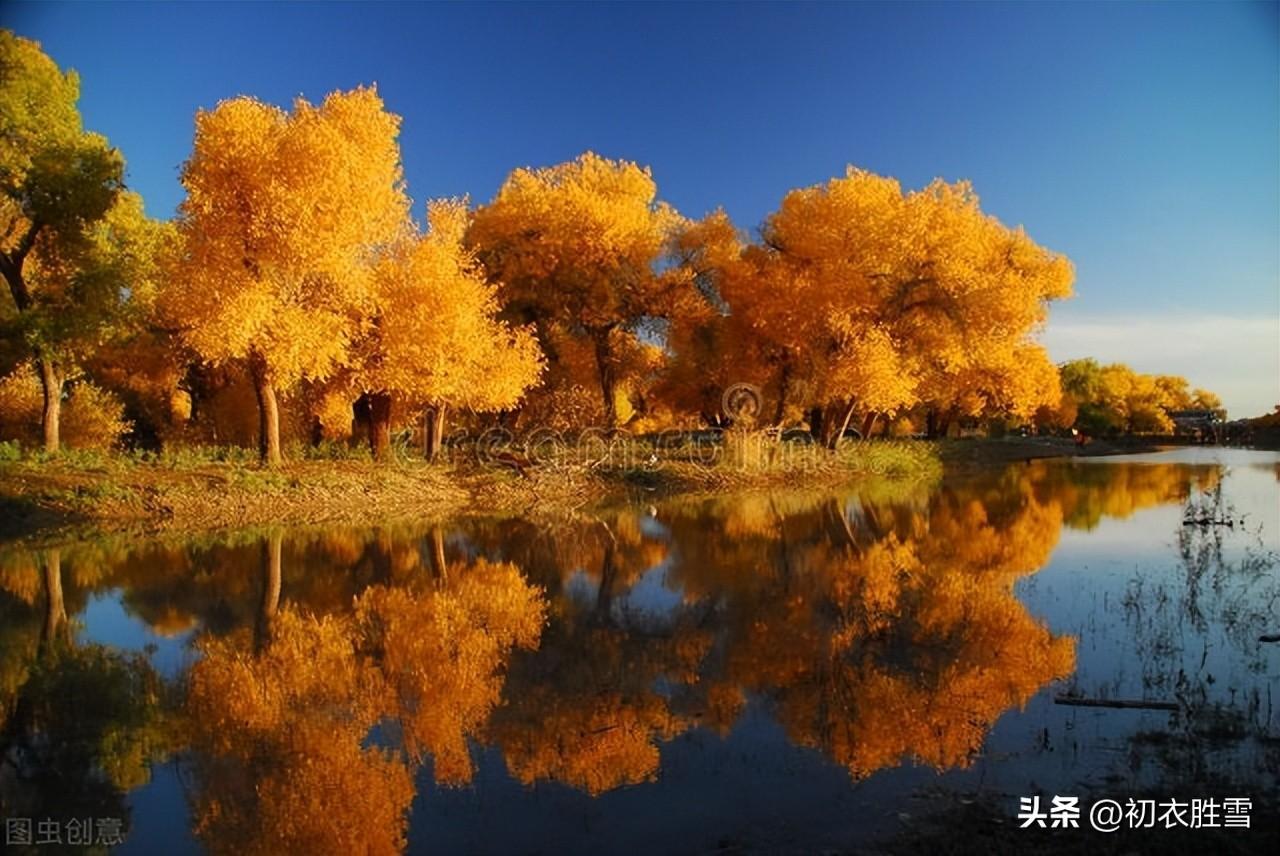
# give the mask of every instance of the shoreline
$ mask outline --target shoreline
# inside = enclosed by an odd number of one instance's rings
[[[1182,448],[1187,445],[1169,442],[1169,438],[1123,438],[1119,440],[1092,439],[1083,446],[1078,447],[1070,440],[1063,438],[1029,437],[1008,437],[999,439],[983,438],[962,438],[943,441],[939,446],[940,457],[949,472],[975,466],[986,466],[1015,463],[1022,461],[1058,458],[1090,458],[1153,453]]]
[[[35,543],[118,534],[193,534],[267,526],[366,525],[412,519],[440,520],[472,513],[555,518],[611,502],[719,495],[762,490],[831,489],[858,484],[911,484],[1032,459],[1128,454],[1166,450],[1172,446],[1154,443],[1113,444],[1096,441],[1081,451],[1068,442],[1044,437],[941,441],[878,441],[851,447],[810,468],[784,469],[700,466],[688,461],[668,460],[651,467],[603,468],[552,462],[520,472],[501,466],[472,464],[431,464],[415,458],[377,464],[367,460],[295,460],[272,470],[235,461],[139,462],[124,456],[93,456],[89,460],[13,461],[0,464],[0,544]]]

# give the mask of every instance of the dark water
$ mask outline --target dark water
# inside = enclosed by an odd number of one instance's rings
[[[1192,449],[1174,454],[1024,465],[946,480],[941,486],[646,502],[565,521],[478,518],[369,529],[266,530],[198,540],[102,541],[29,552],[0,549],[0,815],[56,825],[65,844],[77,818],[110,837],[117,818],[122,853],[385,853],[813,852],[857,848],[909,826],[944,804],[985,794],[1015,814],[1020,795],[1138,794],[1152,789],[1229,797],[1273,794],[1280,760],[1280,648],[1258,637],[1280,632],[1280,455]],[[1154,701],[1164,708],[1083,707],[1063,700]]]

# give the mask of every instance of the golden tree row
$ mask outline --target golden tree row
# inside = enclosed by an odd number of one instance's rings
[[[1031,337],[1045,321],[1048,302],[1071,294],[1071,263],[982,212],[970,185],[939,182],[905,193],[896,181],[854,169],[824,184],[788,192],[751,242],[721,210],[692,221],[659,200],[650,170],[588,153],[556,167],[514,170],[491,202],[472,211],[464,199],[428,203],[423,225],[412,219],[397,138],[400,123],[370,87],[331,94],[318,106],[299,99],[290,112],[241,96],[197,114],[192,154],[181,173],[186,195],[173,224],[147,220],[136,196],[122,190],[122,158],[79,124],[74,74],[62,74],[34,43],[3,32],[1,36],[0,267],[14,300],[3,320],[40,374],[45,447],[56,451],[63,381],[87,363],[113,352],[116,365],[162,350],[172,386],[186,365],[239,368],[253,380],[263,460],[280,460],[280,398],[305,388],[355,405],[380,456],[398,419],[426,412],[429,453],[438,446],[447,410],[508,411],[508,425],[651,427],[721,421],[720,396],[733,383],[749,383],[762,390],[765,423],[803,422],[830,446],[854,424],[868,431],[878,417],[918,409],[933,432],[952,418],[1002,414],[1024,419],[1059,400],[1058,372]]]

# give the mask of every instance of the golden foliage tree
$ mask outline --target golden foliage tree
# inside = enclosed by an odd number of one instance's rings
[[[553,325],[590,342],[594,352],[597,379],[608,426],[618,424],[619,338],[631,336],[645,319],[667,316],[676,310],[681,280],[661,274],[657,268],[680,217],[671,207],[656,200],[656,185],[649,171],[631,162],[609,160],[589,152],[574,161],[543,169],[517,169],[507,178],[493,202],[478,209],[467,238],[492,276],[502,283],[504,300],[518,318],[535,323],[545,348]]]
[[[59,418],[60,441],[71,448],[110,449],[118,443],[130,426],[124,415],[124,406],[115,396],[84,378],[75,382]],[[17,440],[25,444],[37,444],[40,429],[43,395],[38,372],[30,363],[23,363],[8,375],[0,379],[0,440]]]
[[[1060,384],[1065,395],[1077,406],[1076,424],[1089,434],[1124,433],[1171,433],[1174,426],[1168,411],[1195,409],[1212,411],[1219,418],[1226,418],[1219,398],[1211,392],[1201,389],[1189,390],[1188,380],[1179,376],[1140,373],[1122,363],[1102,365],[1092,359],[1079,359],[1064,363],[1059,368]]]
[[[455,406],[490,412],[517,405],[527,389],[537,381],[543,366],[542,354],[532,330],[499,321],[496,288],[486,281],[485,273],[462,241],[470,217],[465,200],[435,201],[428,206],[428,232],[422,236],[407,235],[377,266],[374,276],[374,307],[368,332],[357,348],[359,359],[353,380],[368,396],[372,448],[376,458],[386,450],[394,399],[426,405],[431,415],[427,439],[427,457],[434,457],[440,446],[446,410]]]
[[[403,235],[408,221],[397,136],[400,119],[386,111],[374,88],[331,93],[318,107],[299,98],[291,114],[247,97],[236,98],[197,114],[194,150],[181,175],[187,195],[180,209],[181,255],[164,301],[168,316],[182,329],[181,338],[205,363],[244,363],[254,378],[260,413],[260,452],[266,462],[280,461],[277,393],[304,379],[324,379],[351,360],[351,343],[361,334],[375,295],[373,272],[387,248]]]
[[[712,280],[729,317],[741,316],[725,340],[771,374],[779,422],[792,398],[814,411],[810,426],[832,445],[856,414],[892,413],[920,402],[933,413],[997,404],[1031,414],[1042,402],[1035,395],[1046,368],[1028,337],[1045,321],[1047,301],[1069,296],[1073,274],[1069,261],[1038,246],[1021,229],[1010,229],[982,212],[969,184],[936,181],[920,191],[904,193],[896,181],[853,168],[822,185],[790,191],[762,227],[762,241],[734,254],[725,227],[689,231],[689,239],[718,270]],[[1024,368],[1033,378],[1017,376]]]
[[[196,834],[216,852],[273,854],[284,852],[397,854],[403,849],[406,811],[414,793],[410,772],[391,752],[362,744],[377,718],[375,676],[353,646],[347,622],[337,618],[309,618],[288,607],[278,613],[269,645],[260,649],[250,644],[248,632],[201,641],[201,659],[190,673],[186,709],[199,784],[194,803]]]

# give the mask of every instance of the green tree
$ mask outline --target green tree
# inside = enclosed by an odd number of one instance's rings
[[[101,135],[84,131],[77,107],[79,82],[75,72],[62,72],[37,43],[0,30],[0,270],[10,291],[13,313],[7,321],[25,343],[38,368],[43,394],[42,426],[45,450],[58,450],[60,408],[68,367],[73,357],[66,345],[94,314],[103,279],[79,276],[78,263],[85,253],[93,254],[93,228],[113,209],[122,186],[123,158]]]

